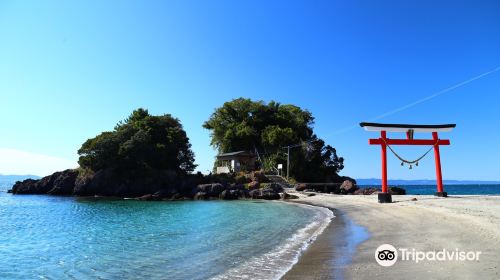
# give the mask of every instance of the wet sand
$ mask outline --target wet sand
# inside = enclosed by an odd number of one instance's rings
[[[335,217],[326,229],[302,255],[299,262],[282,278],[291,280],[312,279],[342,279],[345,270],[352,260],[357,246],[368,238],[369,234],[365,229],[346,218],[345,214],[335,209],[330,209],[334,212]]]
[[[393,196],[394,204],[378,204],[376,196],[348,196],[320,194],[312,197],[300,196],[299,202],[332,208],[337,216],[327,229],[304,253],[296,264],[282,279],[460,279],[500,279],[500,196],[457,196],[446,198],[437,198],[433,196]],[[445,249],[451,251],[458,249],[462,251],[481,251],[480,261],[424,261],[417,263],[413,261],[399,261],[392,267],[381,267],[374,259],[376,248],[383,244],[390,244],[398,248],[414,248],[420,251],[439,251]],[[359,226],[364,227],[369,233],[369,238],[357,245],[355,232],[362,232]],[[354,245],[353,254],[345,254]],[[353,225],[359,227],[354,231],[348,231]],[[362,235],[357,240],[363,240]],[[411,201],[414,197],[418,201]]]

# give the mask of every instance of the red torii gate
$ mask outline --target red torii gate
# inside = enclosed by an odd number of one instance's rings
[[[389,203],[393,201],[391,195],[388,191],[387,180],[387,147],[391,145],[426,145],[434,147],[435,160],[437,180],[437,191],[434,195],[441,197],[447,197],[447,193],[443,189],[440,155],[439,145],[450,145],[450,140],[439,139],[438,132],[448,132],[455,128],[457,124],[431,125],[390,124],[372,123],[363,122],[359,125],[369,131],[376,131],[381,133],[381,137],[377,139],[369,139],[369,145],[380,145],[382,152],[382,192],[378,194],[378,201],[381,203]],[[405,132],[407,136],[407,139],[391,139],[387,138],[387,132]],[[434,139],[413,139],[414,132],[431,132]],[[410,164],[410,169],[412,162],[404,161]],[[421,158],[413,162],[417,163]]]

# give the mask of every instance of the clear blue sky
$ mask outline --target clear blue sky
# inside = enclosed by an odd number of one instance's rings
[[[367,145],[367,138],[377,136],[359,128],[345,129],[430,95],[443,89],[500,66],[500,3],[495,1],[193,1],[0,1],[0,173],[33,173],[43,175],[58,168],[69,167],[77,160],[76,151],[85,140],[105,130],[111,130],[117,121],[125,118],[134,108],[145,107],[155,114],[171,113],[181,120],[191,140],[199,169],[204,172],[211,168],[215,152],[209,145],[209,132],[200,127],[216,107],[228,100],[242,96],[254,99],[296,104],[311,111],[316,118],[315,131],[346,158],[344,174],[358,178],[380,177],[380,152],[378,147]],[[452,146],[442,148],[443,171],[445,179],[468,179],[499,180],[500,143],[500,71],[423,103],[379,120],[383,122],[414,123],[458,123],[457,130],[442,136],[452,139]],[[389,178],[417,179],[435,178],[432,153],[418,168],[411,171],[403,168],[391,156]],[[426,151],[425,147],[403,148],[397,150],[411,159]]]

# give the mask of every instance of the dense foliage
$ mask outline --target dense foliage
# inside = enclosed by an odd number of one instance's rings
[[[209,119],[202,126],[211,131],[211,144],[221,153],[244,150],[258,153],[264,167],[270,169],[280,163],[286,163],[286,153],[285,146],[303,143],[291,150],[291,175],[298,180],[311,182],[329,180],[334,177],[338,177],[337,173],[343,169],[343,158],[338,157],[334,148],[325,144],[323,140],[317,138],[313,131],[314,118],[310,112],[293,105],[285,105],[272,101],[266,104],[262,101],[253,101],[249,99],[239,98],[225,103],[213,113]]]
[[[253,151],[257,149],[265,151],[272,149],[273,150],[290,143],[296,143],[301,139],[309,139],[312,135],[312,126],[314,119],[311,113],[296,106],[292,105],[282,105],[272,101],[267,104],[261,101],[255,102],[249,99],[240,98],[225,103],[213,113],[209,120],[204,123],[203,127],[211,130],[212,135],[211,144],[215,146],[221,152],[225,152],[243,150]]]
[[[104,132],[97,136],[86,141],[78,151],[80,156],[79,163],[81,167],[96,171],[104,169],[126,170],[170,170],[182,173],[188,173],[194,170],[194,157],[189,140],[179,120],[168,114],[160,116],[153,116],[143,109],[137,109],[126,120],[119,122],[111,132]]]

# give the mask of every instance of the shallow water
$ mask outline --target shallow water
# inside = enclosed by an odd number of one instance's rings
[[[0,279],[204,279],[215,277],[222,279],[245,278],[269,279],[279,277],[295,262],[299,253],[314,236],[325,227],[331,217],[329,213],[310,207],[277,202],[249,201],[153,202],[25,195],[11,195],[0,191]]]

